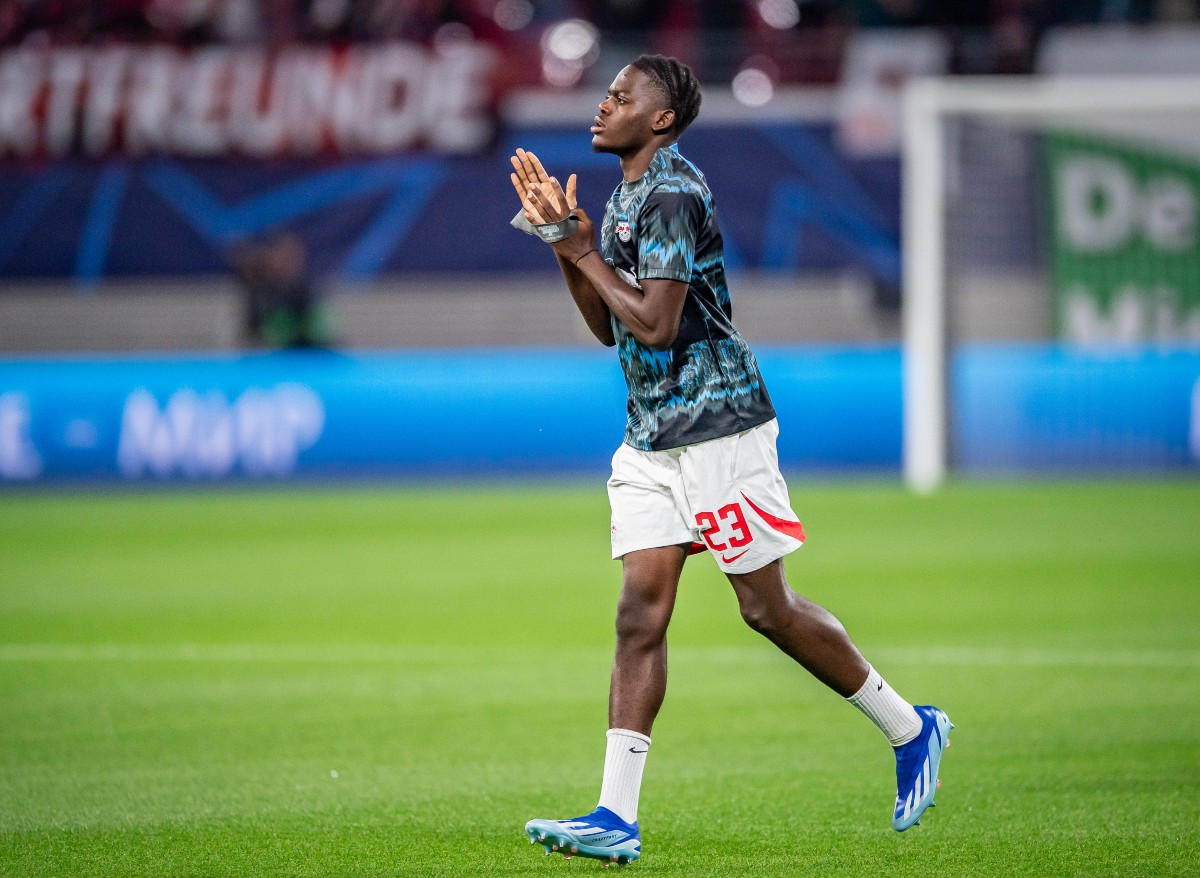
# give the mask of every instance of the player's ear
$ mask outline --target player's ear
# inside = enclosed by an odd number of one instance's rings
[[[652,121],[651,128],[654,135],[663,135],[669,133],[674,124],[675,116],[674,110],[670,109],[665,109],[657,113]]]

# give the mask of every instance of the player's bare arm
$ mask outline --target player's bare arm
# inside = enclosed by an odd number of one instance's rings
[[[576,193],[577,181],[576,175],[570,175],[565,192],[559,185],[557,179],[550,177],[534,154],[519,148],[510,160],[514,169],[510,177],[528,221],[537,224],[560,221],[574,212],[578,213]],[[573,300],[592,334],[604,345],[612,347],[616,343],[612,328],[609,309],[587,278],[568,257],[556,251],[557,260]],[[535,191],[542,194],[548,207],[535,205],[531,197]],[[594,240],[594,229],[589,235],[589,240]]]
[[[597,254],[588,254],[575,265],[588,279],[612,312],[630,331],[642,343],[655,350],[665,350],[673,344],[678,334],[682,312],[688,289],[688,283],[664,279],[644,279],[640,290],[628,284]]]
[[[684,282],[662,279],[646,279],[639,290],[620,277],[599,254],[596,247],[594,225],[583,209],[576,207],[573,212],[581,220],[574,235],[551,245],[561,262],[569,263],[583,276],[610,311],[644,344],[659,351],[669,348],[677,336],[688,285]],[[530,204],[529,212],[550,222],[565,218],[571,211],[566,208],[567,195],[558,189],[556,180],[549,178],[549,184],[538,184],[527,191],[526,197]]]
[[[556,253],[559,267],[566,281],[571,296],[590,331],[604,346],[613,347],[616,343],[610,318],[610,311],[607,305],[595,290],[590,281],[566,258]]]

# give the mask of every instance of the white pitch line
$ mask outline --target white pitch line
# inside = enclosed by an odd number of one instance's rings
[[[873,652],[885,660],[899,664],[926,664],[944,666],[1069,666],[1092,667],[1200,667],[1200,651],[1143,649],[1119,649],[1111,650],[1055,648],[1003,648],[936,647],[932,648],[886,648]]]
[[[1017,666],[1040,667],[1173,667],[1200,668],[1200,650],[1126,649],[1112,650],[1056,648],[940,647],[927,648],[871,646],[862,649],[868,660],[881,664],[981,667],[1010,667]],[[710,648],[682,648],[672,651],[672,659],[698,663],[735,664],[756,664],[779,663],[788,661],[774,650],[742,647],[714,647]]]
[[[78,644],[35,643],[31,644],[0,644],[0,662],[115,662],[138,663],[170,662],[225,663],[306,663],[403,662],[430,658],[436,654],[436,649],[381,645],[361,646],[334,645],[230,644]]]
[[[99,644],[35,643],[27,644],[0,644],[0,662],[113,662],[136,663],[177,662],[214,663],[395,663],[456,661],[470,664],[469,653],[447,646],[251,644]],[[947,647],[926,648],[872,647],[866,651],[872,660],[891,664],[984,667],[1016,666],[1039,667],[1175,667],[1200,668],[1200,651],[1193,650]],[[764,647],[684,647],[673,651],[673,658],[691,664],[760,664],[783,660],[774,650]],[[509,650],[494,649],[515,660],[541,653],[527,648]],[[584,650],[609,655],[610,649],[597,647]]]

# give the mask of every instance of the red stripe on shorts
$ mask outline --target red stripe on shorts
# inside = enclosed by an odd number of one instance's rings
[[[743,492],[742,496],[746,501],[763,520],[774,529],[801,542],[805,542],[806,536],[801,522],[783,519],[768,512],[758,506]]]

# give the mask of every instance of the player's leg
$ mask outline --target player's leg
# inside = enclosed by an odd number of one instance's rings
[[[779,470],[776,449],[777,425],[772,421],[738,435],[691,447],[682,455],[681,469],[699,533],[734,588],[744,620],[871,719],[896,749],[898,792],[893,824],[898,831],[908,828],[932,802],[938,766],[950,723],[943,713],[931,707],[915,708],[895,693],[861,655],[839,621],[824,608],[793,591],[787,583],[781,558],[803,545],[805,533],[790,505],[787,488]]]
[[[608,486],[612,511],[612,555],[623,562],[623,582],[616,615],[616,647],[611,680],[605,762],[599,802],[594,812],[569,820],[531,820],[525,827],[531,842],[540,842],[548,854],[555,851],[626,863],[638,857],[641,851],[637,812],[642,775],[650,743],[649,734],[664,697],[666,682],[666,636],[687,548],[691,543],[691,530],[676,501],[680,493],[677,460],[670,454],[639,451],[623,445],[613,457],[613,474]]]
[[[665,695],[667,670],[666,632],[673,610],[686,552],[684,546],[668,546],[631,552],[623,557],[623,582],[616,615],[616,649],[610,687],[609,710],[609,727],[632,730],[648,737]]]
[[[942,753],[948,744],[949,720],[943,711],[928,705],[914,707],[898,695],[862,656],[839,621],[824,608],[790,589],[780,559],[750,573],[727,575],[735,591],[744,620],[863,713],[882,731],[894,748],[897,767],[897,796],[894,807],[893,828],[902,832],[918,822],[925,809],[933,805]]]
[[[667,665],[666,635],[686,554],[685,546],[668,546],[633,551],[623,557],[623,583],[616,616],[617,643],[610,688],[609,725],[601,791],[598,805],[591,813],[568,820],[532,819],[525,827],[530,841],[541,843],[548,854],[557,851],[568,857],[574,854],[617,862],[628,862],[640,856],[641,848],[637,813],[642,777],[650,742],[649,734],[665,696]]]
[[[851,640],[844,627],[834,615],[814,602],[794,592],[787,583],[782,560],[778,559],[757,570],[747,573],[726,573],[736,593],[742,618],[753,629],[766,637],[823,683],[845,698],[853,696],[863,685],[871,668]]]

